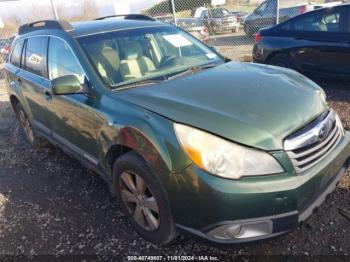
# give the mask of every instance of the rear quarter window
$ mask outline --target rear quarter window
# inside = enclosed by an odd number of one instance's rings
[[[20,67],[21,61],[22,50],[24,41],[22,40],[18,40],[14,45],[12,54],[10,59],[10,63],[18,67]]]
[[[47,37],[32,37],[28,39],[27,40],[27,41],[25,49],[25,69],[28,71],[40,76],[44,76],[45,74],[45,56],[47,41]]]

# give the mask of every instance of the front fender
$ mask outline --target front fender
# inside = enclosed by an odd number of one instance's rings
[[[101,163],[107,168],[107,154],[113,146],[123,146],[131,149],[136,152],[159,174],[169,174],[181,171],[191,163],[188,157],[184,154],[178,141],[177,140],[173,126],[173,122],[157,114],[133,105],[132,107],[127,104],[122,103],[113,109],[115,112],[117,107],[118,111],[112,114],[100,113],[95,116],[95,124],[97,128],[97,136],[99,147],[99,158]]]

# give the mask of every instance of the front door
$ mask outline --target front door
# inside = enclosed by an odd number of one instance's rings
[[[54,139],[58,141],[65,146],[74,151],[86,159],[96,164],[97,149],[97,145],[94,127],[93,114],[93,105],[95,99],[84,94],[73,94],[71,95],[52,95],[48,107],[51,113],[52,117],[50,121],[50,127],[52,130]],[[68,44],[58,38],[50,37],[48,51],[48,75],[50,80],[66,75],[76,75],[83,86],[85,79],[85,75],[80,64],[77,60]]]

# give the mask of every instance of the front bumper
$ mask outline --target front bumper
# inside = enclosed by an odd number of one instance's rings
[[[173,213],[175,221],[179,230],[208,241],[222,245],[227,245],[252,242],[273,238],[291,231],[312,214],[313,210],[321,205],[327,196],[331,193],[343,176],[350,164],[350,134],[348,131],[342,140],[332,153],[327,156],[320,164],[298,175],[287,172],[282,175],[245,178],[237,181],[218,178],[192,166],[183,171],[176,179],[171,192],[180,190],[172,203]],[[220,239],[210,236],[209,232],[221,226],[231,224],[254,224],[262,221],[271,221],[272,229],[268,234],[255,237],[226,239]]]

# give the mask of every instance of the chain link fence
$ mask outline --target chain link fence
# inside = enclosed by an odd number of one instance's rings
[[[174,24],[187,31],[211,46],[217,47],[220,53],[233,60],[249,61],[254,43],[254,36],[259,29],[277,24],[298,15],[321,7],[339,4],[350,0],[335,1],[331,0],[98,0],[77,0],[73,2],[66,0],[0,0],[0,79],[3,79],[3,67],[10,50],[10,45],[21,24],[46,19],[61,19],[71,21],[81,21],[93,19],[97,17],[116,14],[139,13],[151,16],[163,22]]]

